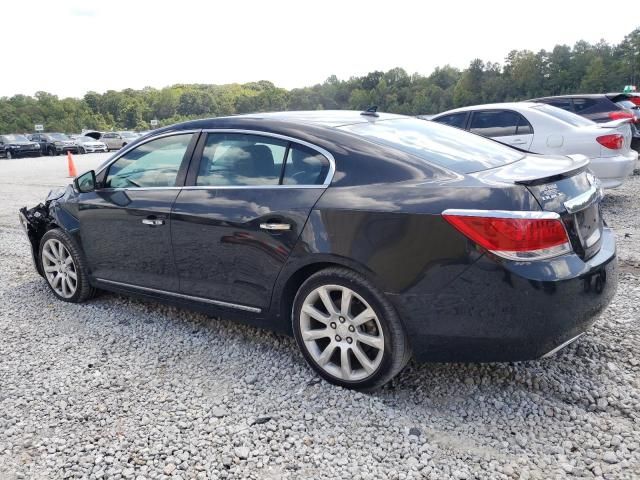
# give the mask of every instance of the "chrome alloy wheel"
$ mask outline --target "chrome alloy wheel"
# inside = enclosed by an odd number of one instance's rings
[[[42,264],[47,280],[55,292],[62,297],[69,298],[75,294],[78,284],[78,279],[76,266],[71,255],[63,243],[56,239],[52,238],[46,241],[42,249]]]
[[[358,381],[366,378],[373,374],[381,363],[384,352],[384,335],[379,319],[370,305],[359,295],[349,288],[338,285],[323,285],[310,292],[304,300],[300,314],[300,333],[309,354],[318,365],[329,374],[345,381]]]

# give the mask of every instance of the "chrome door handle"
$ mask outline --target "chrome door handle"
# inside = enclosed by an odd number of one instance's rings
[[[142,223],[146,225],[155,226],[164,225],[164,220],[160,219],[154,219],[144,218],[146,219],[142,219]]]
[[[515,145],[525,144],[528,142],[524,140],[515,140],[511,143]]]
[[[260,226],[261,229],[272,231],[287,231],[291,229],[291,225],[286,223],[261,223]]]

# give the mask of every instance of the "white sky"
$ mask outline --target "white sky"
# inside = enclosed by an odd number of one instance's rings
[[[2,23],[0,38],[3,71],[0,77],[0,97],[20,93],[32,95],[40,89],[61,96],[81,96],[89,90],[101,92],[111,89],[162,87],[178,83],[240,83],[264,79],[286,88],[307,86],[322,82],[332,73],[342,79],[399,66],[411,73],[429,74],[436,66],[448,64],[464,69],[473,58],[501,62],[511,49],[550,49],[557,43],[574,44],[577,40],[618,42],[640,24],[637,15],[616,13],[613,21],[602,21],[603,8],[593,8],[583,1],[540,0],[530,3],[487,0],[482,1],[328,0],[263,0],[181,1],[101,0],[4,0],[1,7]]]

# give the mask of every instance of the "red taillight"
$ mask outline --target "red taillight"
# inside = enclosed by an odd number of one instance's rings
[[[640,106],[640,96],[633,96],[628,99],[636,105]]]
[[[623,135],[619,134],[610,134],[608,135],[600,136],[595,139],[603,146],[610,149],[615,150],[621,149],[623,147],[624,139]]]
[[[550,212],[516,212],[465,210],[446,210],[443,214],[443,218],[463,234],[482,247],[505,258],[527,260],[547,258],[572,251],[564,225],[557,214]]]
[[[634,119],[634,115],[631,113],[626,111],[620,110],[616,111],[613,111],[608,113],[608,115],[611,120],[630,119]]]

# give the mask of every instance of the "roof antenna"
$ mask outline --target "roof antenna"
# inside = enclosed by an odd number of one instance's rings
[[[379,117],[379,115],[377,113],[378,106],[376,105],[374,105],[369,107],[361,113],[361,115],[366,116]]]

